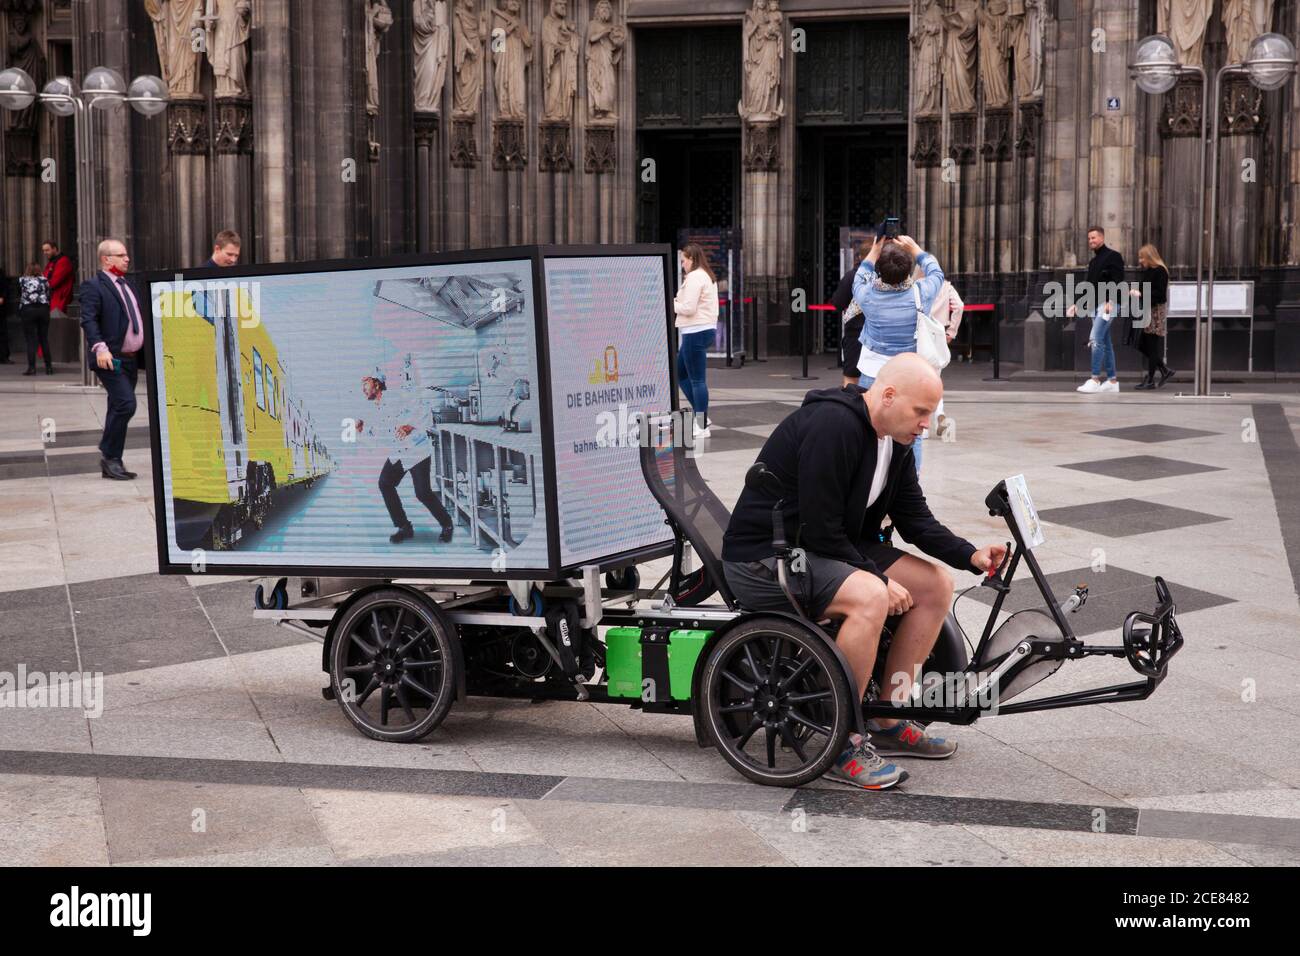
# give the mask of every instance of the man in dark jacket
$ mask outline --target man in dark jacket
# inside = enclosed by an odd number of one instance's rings
[[[85,333],[88,366],[95,372],[109,396],[102,439],[100,443],[102,476],[107,479],[126,480],[135,478],[136,474],[125,469],[122,459],[128,425],[137,408],[135,393],[141,352],[144,340],[143,317],[139,301],[131,285],[125,278],[131,260],[125,246],[120,240],[109,238],[98,245],[99,271],[80,286],[80,323]]]
[[[911,694],[914,679],[932,649],[952,599],[953,585],[948,573],[935,564],[905,553],[881,540],[881,525],[887,516],[905,541],[958,570],[995,571],[1006,553],[999,543],[980,549],[950,531],[933,517],[917,482],[911,444],[927,427],[943,392],[937,371],[913,352],[887,361],[869,390],[855,386],[809,391],[801,408],[787,417],[767,440],[757,458],[782,482],[786,536],[803,551],[791,586],[812,618],[841,618],[837,639],[861,691],[867,687],[875,661],[880,633],[887,615],[902,614],[886,663],[891,699],[904,700]],[[746,486],[738,501],[725,534],[722,555],[727,581],[743,607],[750,610],[789,608],[776,579],[771,514],[776,499]],[[955,753],[956,744],[929,736],[917,723],[881,719],[870,724],[871,739],[857,738],[828,774],[834,779],[868,789],[885,789],[907,777],[877,754],[941,758]]]
[[[238,233],[232,230],[226,229],[221,231],[214,237],[212,254],[202,267],[231,267],[237,265],[239,261],[241,248],[241,239]]]
[[[1111,330],[1120,299],[1117,284],[1123,281],[1125,265],[1122,255],[1117,251],[1105,245],[1105,232],[1099,225],[1088,229],[1087,242],[1094,255],[1087,268],[1086,283],[1096,308],[1093,314],[1090,336],[1092,377],[1075,390],[1087,394],[1101,392],[1119,392]],[[1076,306],[1071,305],[1067,315],[1074,317],[1077,311]],[[1102,378],[1103,370],[1107,377],[1103,384]]]

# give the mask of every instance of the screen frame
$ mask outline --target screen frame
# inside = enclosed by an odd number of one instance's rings
[[[158,568],[160,574],[281,577],[321,576],[374,579],[560,580],[575,576],[581,566],[597,565],[603,570],[612,570],[672,555],[673,541],[610,554],[598,560],[568,567],[560,565],[559,513],[551,395],[551,372],[544,263],[547,258],[620,257],[659,257],[663,265],[665,297],[665,338],[669,351],[671,411],[678,410],[675,319],[672,303],[672,247],[667,244],[627,244],[619,245],[527,245],[446,252],[215,267],[145,271],[131,275],[140,294],[149,297],[150,317],[144,324],[144,364],[149,421]],[[156,282],[233,280],[272,276],[346,272],[399,267],[464,265],[507,260],[531,262],[538,385],[542,445],[541,454],[545,473],[543,487],[547,528],[547,567],[493,571],[489,562],[473,567],[414,567],[319,565],[205,564],[200,572],[192,564],[172,562],[169,547],[163,474],[157,357],[154,329],[152,284]]]

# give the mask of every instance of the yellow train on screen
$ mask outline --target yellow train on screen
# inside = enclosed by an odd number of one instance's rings
[[[234,283],[209,286],[207,291],[165,291],[154,306],[160,310],[162,347],[161,381],[165,383],[167,433],[177,545],[183,549],[206,548],[221,550],[235,547],[251,526],[260,529],[286,490],[307,488],[336,467],[327,447],[318,436],[312,416],[294,393],[290,375],[266,326],[254,314],[247,292]]]

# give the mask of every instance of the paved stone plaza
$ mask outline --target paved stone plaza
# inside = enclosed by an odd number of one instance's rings
[[[1300,458],[1296,438],[1300,409],[1294,386],[1233,385],[1231,398],[1178,399],[1176,383],[1155,394],[1077,396],[1070,381],[989,383],[972,368],[951,371],[947,403],[957,440],[927,444],[923,485],[936,515],[980,545],[1007,537],[981,504],[998,479],[1024,472],[1044,522],[1048,542],[1036,552],[1060,595],[1086,581],[1092,597],[1071,623],[1089,643],[1116,643],[1125,613],[1154,606],[1153,574],[1170,581],[1187,644],[1149,701],[992,718],[952,731],[961,751],[947,763],[909,762],[910,779],[896,792],[868,794],[822,783],[797,791],[753,787],[694,739],[690,720],[607,705],[469,699],[420,745],[387,745],[359,736],[334,703],[323,700],[319,645],[251,617],[251,583],[228,578],[158,576],[144,388],[124,460],[141,478],[128,484],[100,480],[96,445],[104,403],[99,391],[75,388],[71,370],[34,385],[5,368],[0,385],[0,671],[99,671],[106,674],[102,716],[85,717],[80,709],[0,708],[0,860],[13,864],[263,863],[722,864],[1258,865],[1300,863],[1300,605]],[[805,391],[837,381],[820,356],[811,383],[791,382],[785,361],[710,373],[718,427],[698,463],[714,489],[729,505],[764,439]],[[1030,694],[1052,694],[1136,678],[1123,660],[1070,662]],[[983,622],[989,591],[982,589],[957,604],[967,631]],[[1018,578],[1010,609],[1033,604],[1030,581]],[[46,419],[56,426],[54,443],[41,442]]]

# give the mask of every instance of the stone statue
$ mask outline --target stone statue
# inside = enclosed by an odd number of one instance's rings
[[[910,36],[916,68],[914,111],[918,115],[931,115],[941,112],[941,61],[943,49],[944,31],[942,0],[920,0],[915,29]]]
[[[1181,64],[1191,66],[1201,66],[1203,47],[1207,25],[1212,12],[1213,0],[1157,0],[1157,32],[1168,36],[1173,43]]]
[[[973,112],[975,108],[975,81],[978,32],[977,18],[978,0],[957,0],[954,9],[944,15],[946,29],[944,74],[949,110],[955,113]]]
[[[598,0],[587,34],[587,72],[589,117],[595,121],[612,121],[617,119],[617,68],[621,61],[623,48],[626,43],[626,30],[621,23],[614,21],[611,0]]]
[[[9,30],[7,40],[8,55],[4,65],[23,69],[33,80],[38,90],[42,89],[46,81],[46,60],[28,14],[17,9],[9,15]],[[36,130],[37,114],[37,102],[24,109],[17,111],[6,111],[6,129],[32,131]]]
[[[215,0],[215,20],[208,43],[208,56],[216,81],[216,96],[220,98],[247,96],[246,74],[250,33],[251,0]]]
[[[543,120],[559,121],[572,119],[577,85],[577,69],[579,36],[573,23],[568,20],[568,0],[551,0],[549,13],[543,18],[542,41],[544,91]]]
[[[785,48],[783,17],[779,10],[778,0],[755,0],[752,9],[746,13],[743,28],[743,62],[745,71],[743,97],[738,109],[742,118],[754,122],[770,122],[779,119],[784,113],[783,102],[780,96],[780,84]]]
[[[1008,19],[1008,0],[984,0],[984,4],[977,10],[979,49],[978,63],[983,85],[985,106],[992,108],[1004,108],[1009,105],[1010,97],[1008,62],[1010,51],[1010,25]]]
[[[1014,51],[1017,99],[1021,102],[1037,100],[1043,95],[1043,69],[1044,20],[1042,0],[1012,0],[1011,8],[1015,40]]]
[[[451,31],[447,16],[447,6],[444,0],[414,0],[413,13],[414,57],[414,112],[439,112],[446,73]]]
[[[1240,63],[1247,59],[1251,42],[1258,36],[1269,31],[1273,9],[1273,0],[1222,0],[1221,16],[1225,31],[1226,43],[1226,63]]]
[[[498,118],[504,119],[524,120],[527,98],[526,78],[528,66],[532,58],[533,35],[522,20],[520,0],[504,0],[505,9],[493,8],[492,30],[503,30],[500,39],[494,35],[492,42],[495,55],[493,76]]]
[[[199,0],[145,0],[145,8],[153,24],[162,77],[172,97],[194,97],[198,95],[199,60],[200,52],[194,49],[193,31],[201,26],[202,7]]]
[[[461,117],[473,117],[479,113],[483,89],[483,67],[482,58],[488,27],[486,18],[476,10],[477,0],[455,0],[455,11],[452,25],[453,45],[453,115]]]
[[[381,36],[393,25],[394,18],[385,0],[366,0],[365,13],[366,26],[364,30],[365,52],[365,62],[367,78],[367,91],[366,112],[373,116],[379,113],[379,88],[378,55]]]

